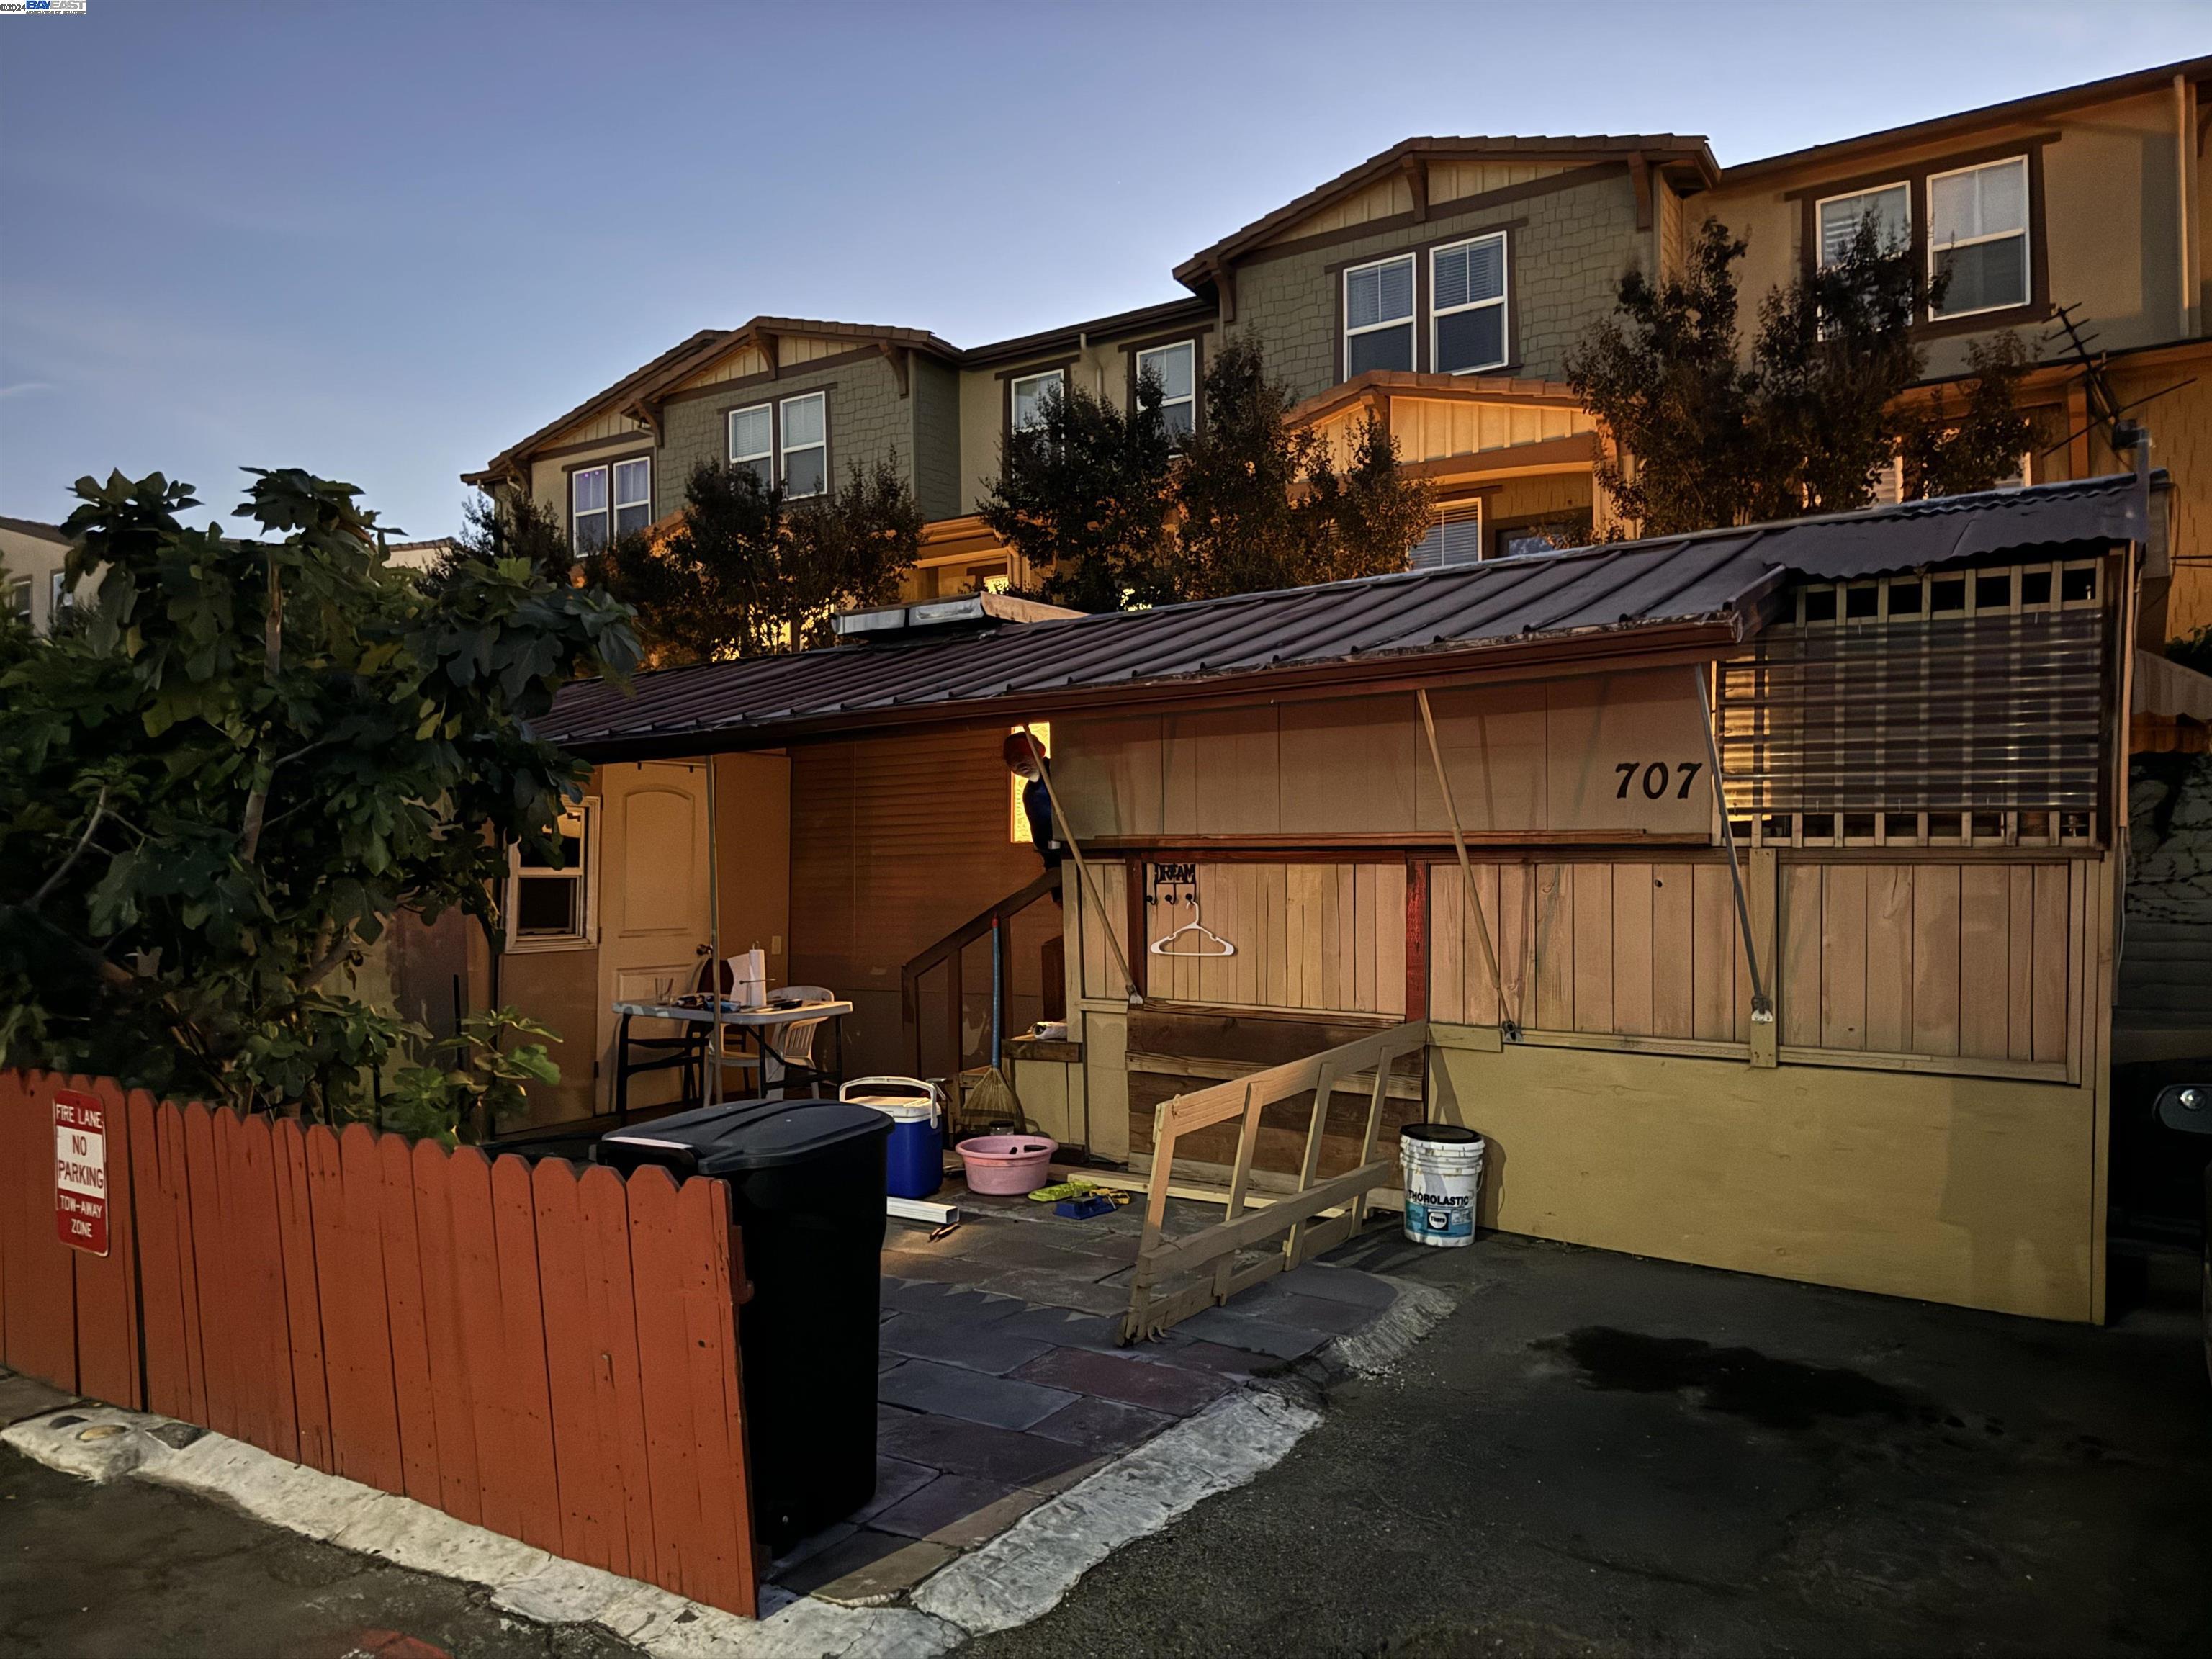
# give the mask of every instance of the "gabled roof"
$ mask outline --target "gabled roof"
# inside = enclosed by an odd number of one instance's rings
[[[1317,683],[1350,694],[1381,680],[1494,668],[1510,674],[1669,651],[1721,655],[1764,626],[1766,604],[1792,574],[1841,579],[2040,549],[2100,549],[2146,535],[2137,481],[2120,476],[1566,551],[1134,611],[1007,626],[986,635],[910,647],[854,646],[641,674],[632,694],[596,680],[564,688],[536,731],[592,760],[765,746],[799,736],[856,732],[906,724],[1020,716],[1177,696],[1261,696]]]
[[[754,317],[735,329],[701,331],[498,454],[479,471],[462,475],[462,482],[478,484],[514,469],[533,450],[562,429],[598,416],[644,404],[742,343],[781,335],[850,340],[856,345],[873,343],[923,350],[952,362],[960,358],[958,349],[927,331],[898,326],[763,315]]]
[[[1721,170],[1720,184],[1732,185],[1868,154],[1939,140],[1954,133],[2046,117],[2079,107],[2167,88],[2177,76],[2194,82],[2212,76],[2212,57],[2199,57],[1983,106],[1741,163]]]
[[[1202,250],[1175,268],[1176,279],[1194,289],[1212,280],[1212,273],[1328,204],[1425,160],[1488,160],[1522,164],[1560,161],[1577,167],[1638,159],[1652,166],[1694,169],[1701,184],[1711,185],[1718,173],[1705,138],[1697,136],[1661,134],[1556,137],[1419,137],[1405,139]]]
[[[69,545],[70,538],[59,526],[23,519],[0,515],[0,528],[38,538]]]

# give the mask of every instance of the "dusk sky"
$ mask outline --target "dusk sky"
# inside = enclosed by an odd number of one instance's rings
[[[1176,297],[1170,267],[1200,247],[1409,134],[1705,133],[1723,165],[2212,51],[2212,6],[2177,4],[1891,6],[1274,5],[153,4],[91,0],[87,15],[0,19],[0,514],[58,521],[80,473],[167,470],[228,513],[246,465],[303,466],[359,483],[387,522],[419,538],[453,532],[466,491],[456,477],[696,330],[775,313],[920,326],[966,346]]]

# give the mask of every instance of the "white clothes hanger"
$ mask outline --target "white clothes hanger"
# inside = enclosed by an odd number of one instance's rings
[[[1149,951],[1153,955],[1166,957],[1224,957],[1237,955],[1237,945],[1215,933],[1203,924],[1199,910],[1199,902],[1194,887],[1191,901],[1194,914],[1191,919],[1161,939],[1150,942]],[[1192,934],[1196,934],[1196,948],[1172,949],[1177,940]]]

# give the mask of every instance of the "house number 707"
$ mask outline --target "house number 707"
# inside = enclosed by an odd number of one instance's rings
[[[1664,797],[1673,779],[1680,778],[1675,799],[1687,800],[1694,779],[1704,765],[1699,760],[1676,763],[1671,773],[1668,763],[1655,761],[1647,763],[1632,761],[1616,763],[1615,769],[1621,776],[1615,799],[1628,799],[1632,785],[1639,782],[1644,797],[1656,800]]]

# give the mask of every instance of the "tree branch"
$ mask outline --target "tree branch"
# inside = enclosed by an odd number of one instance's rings
[[[35,915],[45,899],[52,893],[85,851],[98,825],[105,815],[105,803],[109,791],[104,783],[100,787],[93,811],[72,850],[29,899],[24,909]]]

